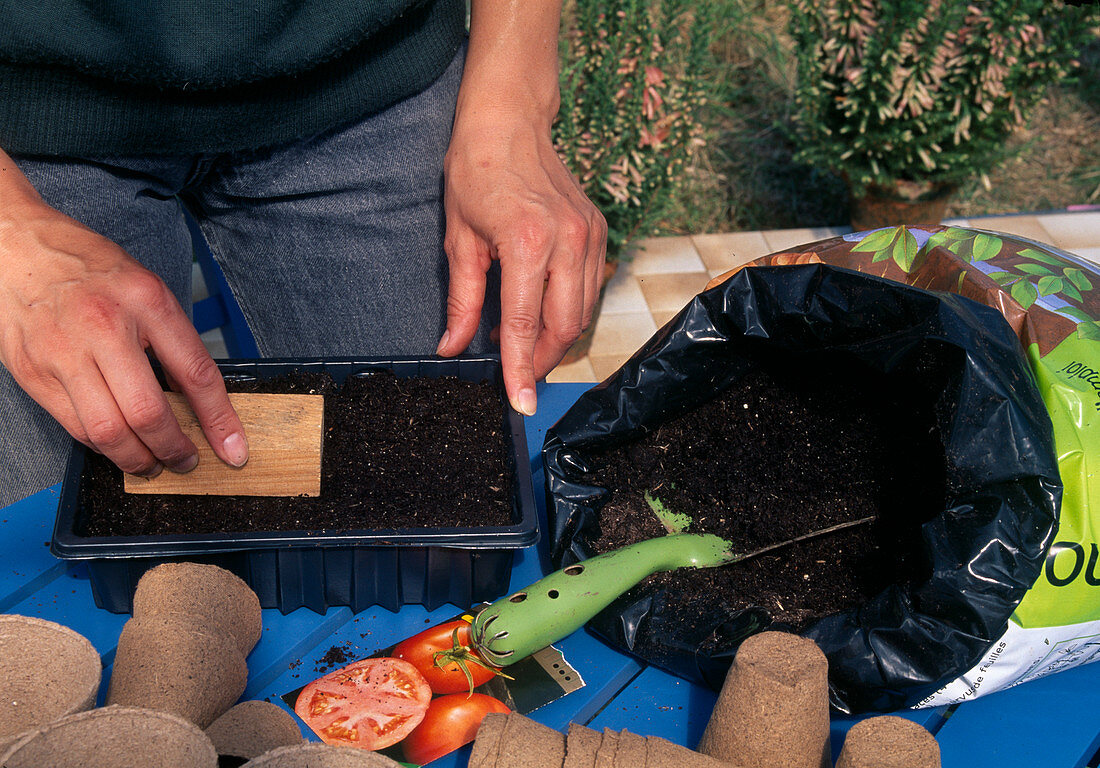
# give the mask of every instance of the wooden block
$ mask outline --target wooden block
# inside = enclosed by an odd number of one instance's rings
[[[249,459],[243,468],[233,468],[221,461],[207,442],[195,416],[183,396],[177,393],[166,393],[170,405],[183,431],[197,446],[199,458],[198,464],[191,472],[180,474],[165,470],[153,480],[128,474],[124,476],[124,489],[126,493],[147,494],[281,496],[319,496],[323,429],[323,396],[317,395],[236,393],[228,395],[244,427],[249,446]]]

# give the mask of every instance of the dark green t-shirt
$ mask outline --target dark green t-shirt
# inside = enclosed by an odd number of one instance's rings
[[[354,121],[425,88],[442,72],[461,46],[465,33],[465,0],[65,0],[0,0],[0,147],[14,153],[83,156],[130,154],[185,154],[248,149],[286,142]]]

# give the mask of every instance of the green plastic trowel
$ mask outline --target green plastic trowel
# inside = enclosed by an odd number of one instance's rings
[[[473,623],[471,637],[478,652],[486,661],[501,667],[517,662],[576,631],[628,589],[654,573],[687,567],[708,568],[734,563],[802,541],[872,521],[873,516],[812,532],[747,553],[736,553],[732,543],[713,534],[677,533],[632,544],[566,567],[543,578],[526,588],[496,601],[478,613]],[[669,530],[682,530],[691,518],[672,514],[657,500],[646,495],[650,506]]]

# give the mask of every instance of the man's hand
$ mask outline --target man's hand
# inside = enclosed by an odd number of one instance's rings
[[[445,167],[446,248],[450,266],[447,328],[437,353],[452,356],[466,348],[476,332],[486,289],[485,275],[492,259],[500,260],[502,281],[500,341],[505,387],[515,410],[532,416],[536,408],[535,381],[550,372],[593,317],[606,253],[606,222],[554,151],[549,129],[558,107],[556,39],[561,8],[556,2],[513,3],[484,0],[473,5],[470,46]]]
[[[7,155],[0,151],[0,360],[24,390],[58,420],[74,438],[111,459],[124,471],[153,477],[165,467],[178,472],[190,471],[198,461],[195,447],[179,428],[151,368],[145,350],[155,353],[170,380],[188,398],[216,455],[235,467],[247,461],[247,445],[241,424],[228,399],[222,377],[184,312],[163,282],[113,243],[43,203]]]

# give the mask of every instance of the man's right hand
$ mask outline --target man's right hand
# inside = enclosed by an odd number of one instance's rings
[[[145,353],[155,354],[170,381],[189,401],[213,450],[226,463],[239,467],[247,461],[248,449],[242,426],[230,403],[219,371],[186,315],[164,282],[114,243],[45,204],[7,155],[0,151],[0,360],[19,384],[77,440],[108,457],[125,472],[154,477],[163,468],[186,473],[197,464],[197,450],[177,424]]]

